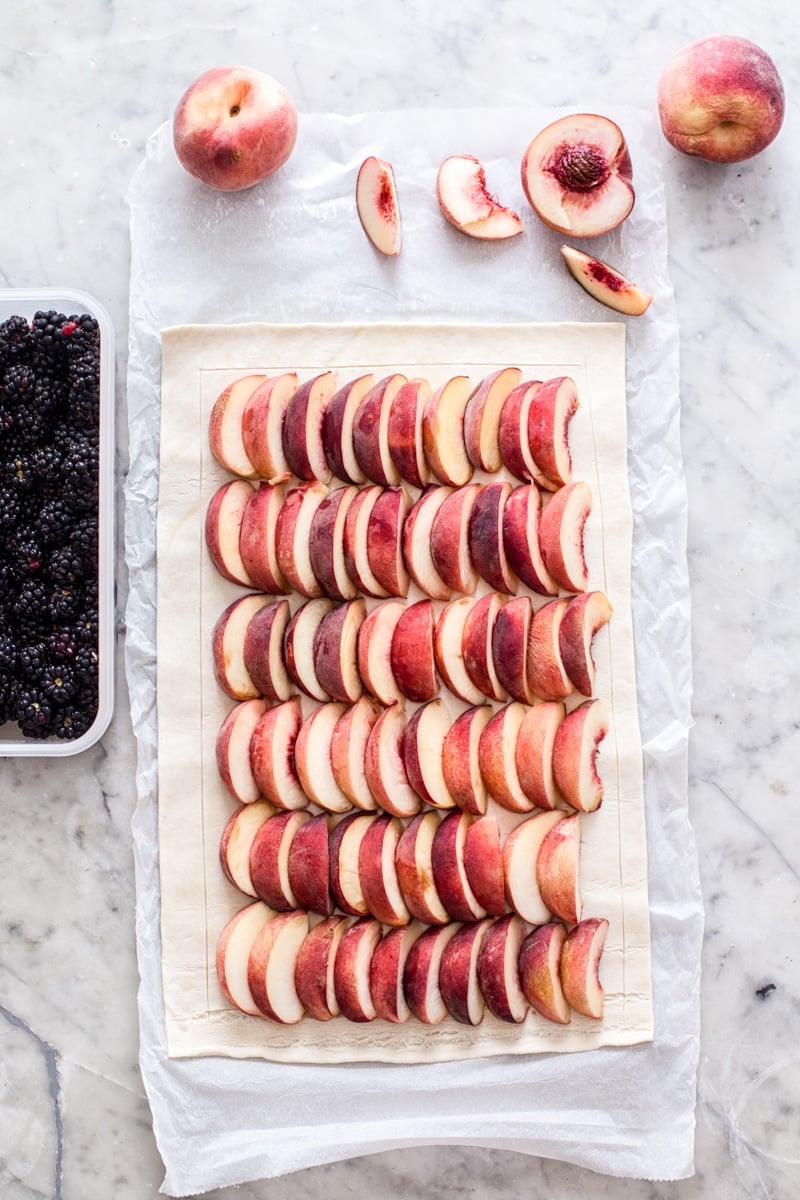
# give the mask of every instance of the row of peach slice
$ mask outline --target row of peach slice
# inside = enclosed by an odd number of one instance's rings
[[[331,369],[301,382],[295,371],[272,375],[250,374],[233,381],[216,399],[209,418],[209,446],[223,468],[242,478],[272,480],[292,475],[301,480],[328,483],[332,477],[354,484],[398,485],[402,480],[420,489],[433,480],[456,487],[468,482],[476,469],[495,473],[503,466],[519,479],[534,481],[549,491],[569,481],[572,469],[566,428],[579,403],[574,382],[566,376],[547,380],[523,380],[521,368],[510,366],[494,371],[476,383],[465,375],[451,377],[434,390],[428,380],[395,372],[378,379],[370,372],[339,384],[337,373]]]

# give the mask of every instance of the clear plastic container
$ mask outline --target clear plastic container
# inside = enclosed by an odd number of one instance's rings
[[[0,289],[0,323],[15,314],[31,319],[37,311],[54,309],[67,315],[88,313],[97,320],[100,331],[100,424],[98,546],[98,710],[92,726],[81,736],[71,741],[52,738],[40,740],[24,737],[13,721],[0,726],[0,756],[64,757],[76,754],[96,743],[106,730],[112,717],[114,701],[114,444],[114,335],[111,321],[103,306],[90,295],[80,290],[64,288]]]

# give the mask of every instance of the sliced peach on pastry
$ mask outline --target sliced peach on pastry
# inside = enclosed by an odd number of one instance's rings
[[[531,454],[537,466],[548,482],[548,490],[554,490],[572,481],[572,462],[569,441],[569,425],[579,406],[577,389],[574,381],[569,377],[560,376],[549,379],[541,385],[529,409],[527,423],[527,440]]]
[[[333,912],[329,884],[329,816],[324,812],[314,815],[297,829],[289,847],[288,860],[288,879],[298,907],[327,917]]]
[[[520,950],[519,959],[520,982],[524,993],[533,1009],[548,1020],[561,1024],[569,1024],[571,1019],[570,1007],[566,1000],[561,982],[561,952],[567,933],[566,927],[561,922],[549,922],[532,930],[526,937]]]
[[[351,802],[338,785],[333,772],[331,743],[336,724],[346,710],[346,706],[339,702],[329,702],[318,707],[304,720],[295,742],[295,760],[296,770],[305,794],[319,807],[330,813],[340,813],[348,811],[352,806]]]
[[[373,811],[377,805],[366,778],[365,765],[366,746],[370,733],[382,710],[370,696],[362,695],[355,704],[349,705],[336,724],[331,741],[331,761],[334,778],[338,786],[355,806],[365,811]]]
[[[392,704],[381,713],[370,732],[366,745],[364,766],[367,783],[379,807],[390,814],[400,817],[414,816],[422,806],[421,797],[409,781],[404,754],[406,719],[403,709],[399,704]]]
[[[412,946],[424,929],[418,921],[405,926],[391,929],[385,933],[373,952],[370,964],[370,993],[378,1017],[396,1024],[408,1021],[412,1014],[406,998],[403,983],[405,966]]]
[[[503,513],[503,533],[506,556],[510,567],[519,580],[535,592],[544,595],[558,595],[559,586],[546,567],[541,553],[539,528],[542,508],[542,496],[538,487],[534,483],[521,485],[513,489],[506,502]]]
[[[536,860],[536,876],[543,903],[550,913],[571,925],[580,921],[581,907],[579,876],[580,838],[580,816],[577,812],[556,822],[542,840]],[[562,814],[544,813],[543,817]]]
[[[568,804],[580,811],[591,812],[599,808],[603,798],[604,786],[597,770],[597,759],[599,747],[609,728],[608,712],[604,700],[597,698],[584,702],[566,716],[556,731],[552,752],[553,774],[558,790]]]
[[[368,906],[363,891],[358,867],[361,842],[376,818],[372,813],[348,813],[335,825],[329,840],[330,889],[334,905],[349,916],[365,916],[368,912]]]
[[[402,700],[403,696],[392,670],[392,647],[395,630],[406,609],[402,600],[392,598],[375,607],[366,617],[359,630],[357,648],[357,668],[365,687],[382,705],[390,705]]]
[[[324,595],[337,600],[353,599],[357,594],[358,589],[348,570],[344,547],[344,530],[348,510],[359,492],[353,484],[332,490],[322,501],[313,514],[309,532],[309,556],[311,569]]]
[[[533,611],[529,596],[519,596],[511,599],[500,609],[495,620],[492,635],[492,655],[496,675],[502,686],[514,700],[530,706],[534,701],[535,694],[529,680],[527,662],[529,634],[533,619]]]
[[[519,728],[515,756],[517,774],[521,788],[532,804],[541,809],[550,810],[562,807],[562,799],[556,784],[553,768],[553,752],[557,732],[565,716],[565,706],[562,702],[546,701],[529,708]]]
[[[449,690],[456,696],[472,705],[480,704],[485,696],[469,676],[464,661],[464,625],[470,612],[478,602],[474,596],[464,596],[453,600],[444,607],[438,617],[434,631],[434,651],[438,672]]]
[[[296,610],[287,625],[284,644],[285,663],[288,675],[301,691],[313,699],[326,702],[330,697],[323,687],[317,675],[314,648],[317,631],[326,615],[334,610],[333,602],[325,597],[306,601]]]
[[[287,700],[295,691],[295,687],[286,670],[284,652],[284,641],[291,615],[288,598],[272,601],[259,608],[250,618],[245,632],[243,653],[245,667],[260,695],[273,702]]]
[[[424,702],[433,698],[439,689],[434,653],[434,634],[435,616],[432,600],[424,599],[409,605],[401,615],[395,627],[390,654],[391,669],[398,687],[406,698],[418,702]]]
[[[276,813],[260,826],[252,842],[250,856],[250,871],[252,883],[258,897],[276,911],[281,912],[297,909],[297,903],[289,878],[289,855],[292,842],[299,828],[311,819],[311,815],[303,809]]]
[[[396,848],[396,865],[399,885],[406,904],[412,916],[428,925],[444,925],[451,919],[442,902],[434,882],[431,858],[433,840],[440,823],[440,816],[435,810],[425,809],[410,820],[401,835]]]
[[[507,694],[498,677],[492,651],[492,641],[495,622],[499,613],[506,602],[504,597],[497,593],[486,593],[471,607],[464,621],[462,650],[465,669],[469,678],[482,695],[498,701],[507,700]]]
[[[516,593],[518,581],[508,562],[503,534],[504,509],[513,487],[508,481],[493,481],[483,485],[477,494],[470,512],[468,530],[469,551],[472,562],[480,577],[496,591],[511,594]]]
[[[521,1023],[529,1011],[529,1003],[521,986],[519,966],[519,954],[527,933],[527,926],[517,914],[506,914],[494,922],[483,939],[477,962],[478,985],[485,1001],[487,1009],[498,1019],[510,1023]]]
[[[326,483],[330,478],[330,469],[327,462],[323,440],[323,424],[325,408],[335,392],[337,380],[335,371],[326,371],[300,384],[289,400],[283,424],[283,449],[289,469],[298,479]]]
[[[443,580],[434,563],[431,548],[431,528],[437,513],[448,496],[452,494],[452,489],[444,486],[432,485],[425,489],[409,510],[404,522],[402,547],[405,564],[411,578],[424,594],[433,599],[448,600],[452,593],[451,587]]]
[[[510,908],[531,925],[543,924],[550,920],[551,912],[544,899],[537,880],[536,863],[543,842],[550,830],[566,819],[564,812],[541,812],[529,817],[519,823],[508,835],[503,846],[503,855],[506,895]]]
[[[339,945],[334,963],[334,987],[336,999],[342,1016],[353,1022],[368,1022],[376,1018],[377,1011],[373,1002],[370,987],[370,969],[372,958],[382,936],[382,929],[379,922],[367,915],[356,920],[345,932]]]
[[[605,944],[609,921],[599,918],[587,918],[576,925],[567,936],[562,947],[560,968],[564,997],[571,1008],[585,1016],[597,1020],[602,1019],[604,1007],[604,994],[599,975],[599,965]]]
[[[424,450],[422,427],[423,412],[432,394],[430,384],[423,378],[414,378],[406,381],[392,399],[389,415],[388,430],[388,443],[390,455],[400,478],[415,487],[422,488],[430,481],[430,469]]]
[[[322,442],[329,469],[335,477],[347,483],[362,484],[366,478],[357,461],[353,446],[353,427],[356,414],[364,397],[376,381],[373,374],[365,374],[347,382],[335,392],[327,404],[323,415]]]
[[[256,1006],[265,1017],[282,1024],[295,1024],[303,1018],[304,1010],[296,991],[295,980],[296,966],[301,947],[309,929],[307,912],[296,911],[278,914],[261,927],[252,945],[248,962],[248,983]]]
[[[486,915],[486,910],[479,902],[468,880],[464,862],[464,849],[467,833],[474,819],[468,814],[457,810],[449,813],[442,819],[433,839],[431,858],[434,883],[444,906],[454,920],[472,922],[480,919]]]
[[[357,597],[338,605],[324,615],[315,632],[312,649],[315,673],[322,690],[333,699],[353,704],[362,694],[363,686],[357,663],[357,650],[359,633],[366,616],[365,600]]]
[[[260,825],[276,811],[267,800],[260,800],[249,804],[243,804],[232,813],[225,826],[220,840],[219,851],[220,864],[225,875],[231,884],[244,894],[256,898],[256,893],[252,884],[249,867],[249,859],[252,842]]]
[[[464,414],[464,437],[467,454],[474,467],[493,473],[499,470],[502,464],[499,445],[499,420],[503,405],[511,392],[521,380],[521,371],[515,367],[507,367],[491,373],[480,382],[469,397]]]
[[[255,587],[268,594],[282,594],[290,590],[279,564],[277,554],[277,531],[278,519],[286,498],[285,489],[281,483],[273,484],[262,482],[251,497],[243,515],[240,532],[239,550],[245,568]]]
[[[592,509],[592,492],[587,482],[580,481],[568,484],[558,490],[545,505],[540,518],[540,548],[547,570],[564,591],[576,593],[587,591],[589,580],[584,548],[584,527]]]
[[[302,787],[295,763],[295,744],[303,721],[300,700],[295,696],[264,711],[252,732],[249,744],[249,760],[253,778],[257,788],[263,796],[278,807],[286,810],[307,808],[309,800]]]
[[[406,490],[400,487],[390,487],[382,490],[371,507],[366,530],[366,545],[369,568],[384,593],[390,596],[401,597],[407,595],[410,581],[403,557],[403,532],[406,515],[411,506],[411,499]]]
[[[352,502],[348,505],[343,532],[343,552],[347,571],[356,588],[366,596],[384,598],[389,594],[372,569],[369,556],[368,530],[372,512],[384,489],[378,485],[369,485],[360,488]]]
[[[320,597],[323,593],[312,567],[310,548],[312,521],[317,510],[328,495],[328,489],[323,483],[315,482],[289,488],[277,517],[275,536],[275,551],[278,568],[290,588],[309,598]]]
[[[488,790],[480,770],[479,745],[482,732],[493,715],[491,706],[484,704],[469,708],[457,717],[445,734],[442,750],[442,772],[445,785],[460,809],[475,815],[485,813],[488,806]]]
[[[395,373],[382,378],[373,384],[362,400],[354,416],[353,429],[353,447],[356,460],[366,479],[383,486],[397,486],[400,482],[400,474],[392,458],[389,439],[389,421],[393,401],[407,380],[406,375]]]
[[[237,912],[224,926],[217,941],[215,961],[217,977],[226,999],[239,1010],[251,1016],[262,1015],[254,1000],[248,982],[247,968],[251,948],[260,931],[276,914],[262,901],[256,901]]]
[[[358,871],[362,890],[368,911],[383,924],[393,926],[406,925],[410,920],[410,914],[399,885],[395,856],[398,843],[404,828],[396,817],[380,813],[370,825],[359,847]]]
[[[467,880],[479,904],[491,915],[503,915],[506,910],[505,883],[501,837],[497,820],[493,815],[487,814],[468,825],[464,843],[464,864]]]
[[[499,709],[489,721],[480,736],[478,755],[481,774],[491,795],[501,807],[512,812],[529,812],[532,805],[521,786],[516,767],[516,752],[519,730],[527,711],[527,706],[515,701]]]
[[[217,684],[231,699],[242,700],[254,698],[260,694],[245,665],[244,646],[247,628],[251,618],[268,603],[268,597],[258,593],[250,593],[231,602],[220,615],[213,626],[211,641],[213,668]]]
[[[436,808],[455,808],[455,801],[446,784],[443,772],[443,745],[451,720],[442,700],[431,700],[418,708],[407,723],[403,741],[403,753],[407,776],[412,787],[425,802]]]
[[[439,1025],[448,1014],[440,987],[440,972],[442,957],[448,944],[461,927],[458,923],[452,922],[426,929],[414,942],[409,951],[403,975],[404,995],[413,1015],[418,1020],[429,1025]]]
[[[299,385],[299,379],[294,371],[266,377],[250,395],[242,414],[242,439],[245,452],[261,479],[272,480],[290,470],[283,448],[283,427],[289,402]]]
[[[591,591],[576,596],[569,602],[559,629],[559,646],[564,667],[576,690],[583,695],[591,696],[594,689],[596,668],[592,653],[592,645],[595,634],[610,620],[612,613],[611,605],[605,594],[599,591]]]
[[[240,803],[251,803],[261,798],[262,794],[250,765],[250,744],[254,731],[266,709],[264,699],[250,699],[237,704],[228,714],[220,726],[215,743],[215,757],[221,781],[233,798]]]
[[[424,451],[433,475],[443,484],[459,488],[469,482],[474,469],[466,450],[464,423],[465,408],[474,389],[469,377],[457,376],[448,380],[433,392],[423,412],[422,431]]]
[[[527,668],[529,685],[536,696],[543,700],[563,700],[575,690],[565,670],[560,651],[560,627],[570,601],[565,597],[545,604],[535,612],[529,632]]]
[[[223,484],[216,490],[207,506],[204,525],[204,536],[210,559],[218,572],[229,581],[247,587],[255,586],[242,560],[239,543],[242,523],[247,506],[254,493],[253,485],[244,479],[234,479]]]
[[[444,1003],[451,1017],[460,1023],[474,1026],[482,1021],[485,1010],[485,1001],[478,982],[478,961],[482,946],[493,924],[493,917],[463,924],[444,949],[439,972],[439,985]]]
[[[341,939],[351,922],[350,918],[337,914],[322,920],[311,928],[300,949],[295,966],[295,985],[298,997],[306,1015],[316,1020],[326,1021],[339,1014],[340,1010],[336,1000],[333,979],[335,958]]]
[[[215,401],[209,417],[208,430],[209,443],[213,456],[221,466],[235,475],[245,478],[257,478],[258,472],[245,449],[242,436],[242,419],[247,402],[255,391],[266,379],[265,375],[250,374],[236,380],[225,388]]]

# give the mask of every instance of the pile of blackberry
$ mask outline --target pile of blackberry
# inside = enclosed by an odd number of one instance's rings
[[[89,730],[98,708],[98,519],[100,392],[100,331],[94,317],[39,311],[31,320],[15,315],[0,324],[0,724],[16,722],[25,737],[40,739],[51,737],[73,740]]]

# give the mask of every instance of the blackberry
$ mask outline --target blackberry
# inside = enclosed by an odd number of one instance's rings
[[[52,722],[53,712],[53,704],[36,689],[25,689],[19,695],[17,703],[16,720],[24,736],[39,739],[49,736],[55,730]]]
[[[54,625],[79,617],[83,604],[82,589],[78,586],[66,586],[60,585],[50,590],[47,609],[50,620]]]
[[[16,642],[13,636],[3,630],[0,634],[0,678],[13,674],[17,665],[17,649]]]
[[[36,379],[33,368],[28,362],[13,360],[3,374],[3,391],[7,404],[12,404],[18,408],[24,408],[32,398],[35,387]]]
[[[59,711],[54,724],[54,733],[61,740],[75,740],[88,731],[96,715],[96,709],[87,711],[78,704],[69,704]]]
[[[15,315],[10,317],[0,325],[0,364],[17,363],[29,356],[33,347],[32,331],[29,322],[22,316]]]
[[[59,706],[67,703],[75,694],[78,688],[78,681],[74,669],[69,666],[61,664],[50,664],[44,669],[40,682],[40,688],[43,696],[52,703]]]
[[[39,488],[51,482],[60,483],[60,472],[62,457],[61,451],[57,446],[45,443],[32,448],[27,455],[27,461],[35,483]]]
[[[85,510],[97,506],[99,479],[98,473],[99,459],[99,449],[93,438],[77,434],[70,440],[62,459],[62,493],[66,501],[77,509]]]
[[[20,580],[39,573],[45,565],[45,555],[42,544],[34,528],[27,526],[20,526],[17,531],[16,536],[9,540],[6,549],[7,563]]]
[[[61,330],[67,319],[65,315],[54,310],[37,311],[34,315],[31,325],[31,337],[36,348],[43,352],[43,357],[52,358],[63,350],[63,337]]]
[[[46,643],[42,641],[36,642],[35,641],[17,648],[17,665],[18,673],[27,680],[36,683],[41,677],[48,660],[48,649]]]
[[[51,583],[60,586],[73,587],[80,582],[84,574],[84,565],[83,558],[73,545],[60,546],[53,550],[47,565],[47,576]]]
[[[46,655],[52,663],[66,663],[74,661],[78,652],[78,644],[73,633],[68,626],[54,631],[46,641]]]
[[[42,640],[52,631],[52,621],[50,615],[48,590],[42,580],[30,576],[21,586],[14,609],[18,630],[28,641],[33,639]]]
[[[96,649],[90,645],[83,645],[78,648],[74,656],[74,666],[82,685],[92,684],[98,679],[99,659]]]
[[[26,520],[30,512],[29,498],[17,485],[3,480],[0,484],[0,535],[4,538]]]
[[[98,521],[96,515],[90,514],[82,517],[78,520],[74,520],[69,534],[69,544],[75,547],[84,557],[84,561],[89,562],[96,561],[98,536]]]
[[[44,502],[35,521],[35,528],[45,545],[61,545],[68,538],[75,519],[74,510],[66,503],[63,497],[57,496]],[[0,499],[0,512],[2,508],[2,503]]]

